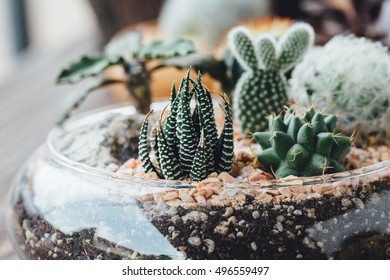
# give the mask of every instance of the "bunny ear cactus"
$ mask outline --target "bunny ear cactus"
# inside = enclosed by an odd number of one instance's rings
[[[190,79],[188,70],[187,74],[182,81],[176,93],[174,85],[172,88],[170,109],[167,118],[163,121],[164,111],[160,114],[160,119],[152,130],[152,149],[156,160],[155,164],[151,159],[147,138],[149,113],[146,117],[141,129],[139,141],[139,153],[142,165],[146,173],[155,172],[163,179],[176,180],[188,178],[193,181],[199,181],[204,179],[213,172],[230,172],[233,161],[233,122],[230,104],[227,97],[222,96],[224,102],[223,109],[225,116],[224,126],[220,135],[218,136],[211,96],[203,84],[199,73],[197,81]],[[191,110],[190,104],[194,95],[196,106]]]
[[[229,34],[229,47],[238,61],[245,71],[236,86],[234,96],[234,108],[235,116],[238,120],[241,126],[242,132],[246,134],[265,130],[267,126],[267,117],[270,112],[280,112],[288,102],[287,93],[287,86],[284,75],[289,70],[296,64],[313,43],[314,35],[314,31],[310,25],[303,23],[294,24],[277,42],[272,36],[267,35],[263,35],[254,40],[249,33],[248,29],[242,27],[238,27],[231,30]]]
[[[303,114],[296,113],[293,108],[289,108],[285,113],[277,116],[271,115],[269,119],[269,127],[267,132],[258,132],[254,133],[254,140],[261,145],[263,151],[257,155],[257,159],[265,168],[269,172],[273,172],[277,178],[282,178],[290,175],[299,176],[313,176],[344,171],[345,169],[341,162],[345,156],[349,153],[351,144],[353,142],[351,137],[344,136],[334,133],[338,118],[334,115],[329,115],[325,116],[321,112],[317,112],[312,108]]]

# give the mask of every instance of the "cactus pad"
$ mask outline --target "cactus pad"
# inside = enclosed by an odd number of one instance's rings
[[[287,85],[285,79],[284,74],[296,64],[306,51],[313,44],[314,33],[311,26],[303,23],[298,23],[294,25],[277,41],[272,37],[268,35],[263,35],[255,40],[250,35],[248,30],[242,27],[238,27],[231,30],[229,34],[229,46],[237,60],[245,71],[236,86],[234,96],[234,105],[235,115],[241,126],[242,132],[246,134],[265,130],[267,126],[267,117],[270,112],[280,112],[288,102],[287,93]]]

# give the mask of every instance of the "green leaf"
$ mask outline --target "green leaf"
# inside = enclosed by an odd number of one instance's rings
[[[271,139],[272,147],[280,158],[285,158],[286,155],[290,148],[294,145],[294,141],[292,139],[287,133],[279,131],[275,131],[272,135]]]
[[[337,122],[338,121],[337,116],[333,115],[328,115],[324,120],[326,125],[329,132],[334,132],[336,128]]]
[[[271,136],[272,136],[270,132],[257,132],[253,134],[254,141],[255,140],[261,146],[263,150],[267,149],[271,147]]]
[[[331,157],[337,161],[339,161],[339,162],[349,153],[352,140],[350,137],[342,136],[334,136],[333,138],[335,142],[335,143],[332,148],[331,153]]]
[[[323,115],[319,112],[315,113],[315,114],[311,120],[311,123],[314,130],[316,134],[318,134],[324,132],[328,132],[328,129],[326,123],[325,123]]]
[[[257,155],[257,159],[260,164],[262,164],[267,171],[268,172],[272,172],[273,170],[277,170],[281,162],[281,160],[275,152],[273,148],[269,148]]]
[[[120,59],[110,61],[106,56],[102,55],[94,55],[92,56],[85,56],[81,57],[78,61],[72,63],[67,67],[61,71],[56,81],[58,84],[63,83],[73,83],[77,82],[86,77],[95,76],[101,73],[105,69],[109,66],[115,64],[119,63]]]
[[[278,169],[276,170],[275,175],[278,178],[283,178],[291,175],[295,176],[299,176],[299,172],[295,169],[289,166],[286,162],[282,162],[282,163]]]
[[[287,134],[292,138],[294,142],[297,142],[297,136],[300,129],[303,126],[302,122],[300,118],[295,116],[292,116],[290,120],[289,126],[288,127]]]
[[[309,125],[311,124],[305,123],[299,130],[297,136],[297,143],[301,145],[307,150],[311,153],[314,151],[315,147],[315,134],[314,129]]]
[[[142,45],[139,46],[138,50],[134,53],[134,57],[142,60],[151,59],[160,59],[187,55],[192,53],[196,51],[195,47],[192,41],[185,39],[176,39],[169,41],[159,41],[161,40],[154,41],[148,44]]]
[[[329,164],[327,157],[324,156],[319,154],[313,154],[309,161],[306,165],[304,169],[304,176],[315,176],[324,174],[328,168],[328,164]]]
[[[311,156],[309,152],[302,146],[298,144],[295,144],[287,153],[286,157],[286,161],[289,165],[292,168],[296,170],[302,170],[305,164]]]
[[[125,32],[123,35],[114,38],[105,46],[104,51],[105,55],[107,56],[109,60],[121,58],[125,60],[131,59],[136,52],[137,52],[141,45],[141,36],[140,32],[136,31]]]
[[[323,133],[319,133],[316,137],[316,142],[315,153],[323,155],[329,157],[330,154],[334,143],[335,143],[335,141],[332,133],[328,132],[321,132]]]

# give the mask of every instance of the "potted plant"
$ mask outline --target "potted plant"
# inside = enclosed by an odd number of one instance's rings
[[[229,47],[244,71],[238,83],[232,100],[223,94],[212,95],[202,82],[201,74],[193,75],[190,69],[179,84],[173,84],[169,104],[153,104],[154,110],[145,115],[138,114],[133,107],[122,107],[71,119],[51,131],[46,143],[31,158],[15,180],[8,221],[15,246],[22,257],[40,259],[351,259],[389,259],[389,227],[390,176],[389,148],[379,144],[356,147],[359,143],[357,133],[341,133],[342,125],[340,113],[327,113],[333,107],[306,108],[298,104],[289,106],[288,93],[290,89],[285,73],[298,63],[293,72],[293,79],[302,79],[308,76],[296,74],[308,68],[303,66],[315,34],[307,24],[295,24],[278,40],[264,34],[254,40],[244,28],[233,29],[229,35]]]

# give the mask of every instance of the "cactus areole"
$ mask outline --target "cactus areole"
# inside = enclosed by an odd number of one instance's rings
[[[248,134],[266,130],[267,124],[267,117],[270,112],[280,112],[286,104],[288,106],[287,87],[284,74],[298,62],[313,42],[314,32],[310,25],[303,23],[296,23],[278,41],[273,37],[269,35],[262,35],[255,40],[251,38],[249,31],[245,28],[241,27],[237,27],[231,30],[229,34],[229,46],[232,52],[244,70],[245,70],[238,82],[235,88],[234,97],[234,113],[239,123],[244,134]]]
[[[349,153],[352,141],[351,137],[343,136],[334,132],[337,122],[337,117],[334,115],[325,115],[316,111],[312,108],[303,114],[298,114],[293,108],[289,108],[284,113],[277,116],[273,115],[269,116],[269,131],[265,132],[258,132],[253,135],[255,141],[260,144],[263,150],[257,156],[258,161],[262,164],[267,171],[274,173],[277,178],[282,178],[290,175],[299,176],[313,176],[344,171],[345,169],[342,163],[343,158]]]
[[[223,130],[219,136],[218,135],[211,95],[203,85],[200,73],[195,81],[189,77],[190,69],[182,81],[177,93],[174,85],[172,86],[171,101],[168,117],[164,119],[165,110],[161,113],[160,118],[152,130],[151,144],[154,155],[155,161],[151,161],[147,135],[148,131],[149,113],[142,124],[139,142],[139,154],[145,173],[155,172],[163,179],[176,180],[188,178],[193,181],[199,181],[204,179],[213,172],[230,172],[233,161],[233,124],[231,107],[227,97],[222,95],[224,103],[222,107],[225,115]],[[193,96],[196,104],[192,111],[190,106]]]

